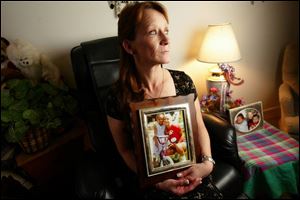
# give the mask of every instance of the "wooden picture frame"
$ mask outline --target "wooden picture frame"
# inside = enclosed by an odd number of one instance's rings
[[[137,167],[140,185],[143,188],[164,180],[168,178],[175,178],[178,171],[190,166],[194,163],[196,163],[196,159],[194,141],[194,134],[198,131],[197,126],[194,102],[194,94],[184,96],[168,97],[164,98],[147,100],[140,102],[130,103],[132,128],[133,132],[136,157],[137,163]],[[155,132],[157,121],[159,116],[164,119],[163,125],[161,126],[163,130],[160,134],[156,134]],[[171,126],[168,125],[172,119]],[[181,137],[183,134],[183,140]]]
[[[235,127],[236,131],[241,134],[249,133],[255,130],[261,129],[263,127],[264,119],[262,110],[262,101],[258,101],[253,103],[238,107],[230,109],[229,110],[230,120],[231,124]]]

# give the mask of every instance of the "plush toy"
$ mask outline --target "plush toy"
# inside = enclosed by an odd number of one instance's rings
[[[4,68],[2,64],[3,63],[8,60],[6,52],[7,46],[9,45],[9,41],[6,39],[2,37],[1,38],[1,69]]]
[[[61,77],[60,72],[57,66],[53,64],[50,60],[46,55],[41,53],[32,45],[29,42],[18,39],[8,45],[7,50],[7,55],[9,59],[21,72],[25,77],[31,80],[33,84],[37,84],[40,80],[45,80],[58,87],[63,87],[63,83]]]
[[[24,78],[19,69],[17,69],[13,63],[8,59],[7,55],[6,50],[9,44],[10,44],[8,40],[3,37],[1,37],[1,89],[5,87],[5,82],[10,79],[17,78]]]

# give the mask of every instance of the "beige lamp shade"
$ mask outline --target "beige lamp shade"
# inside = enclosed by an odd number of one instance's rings
[[[237,61],[241,59],[241,56],[239,48],[231,23],[223,23],[225,24],[209,25],[203,38],[198,57],[198,60],[202,62],[213,63],[225,63]]]

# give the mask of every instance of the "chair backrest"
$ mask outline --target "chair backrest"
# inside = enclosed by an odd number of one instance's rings
[[[84,118],[89,129],[90,138],[93,148],[100,153],[105,152],[104,156],[108,159],[106,160],[114,162],[109,164],[124,164],[118,152],[109,129],[106,116],[105,108],[107,92],[112,83],[113,83],[119,78],[119,63],[120,51],[117,37],[110,37],[81,43],[79,46],[74,47],[71,51],[71,61],[77,86],[78,98],[80,103],[82,115]],[[217,156],[226,157],[226,160],[236,166],[239,166],[240,162],[237,149],[235,132],[233,127],[228,124],[225,120],[221,120],[211,115],[205,115],[204,113],[203,118],[208,129],[213,145],[213,154]],[[216,130],[216,124],[218,124],[220,128]],[[213,130],[215,130],[219,133],[219,135]],[[225,134],[224,130],[228,131]]]
[[[98,152],[113,151],[115,152],[110,152],[110,155],[116,153],[116,149],[111,147],[115,146],[111,135],[109,131],[105,109],[105,98],[108,90],[112,83],[113,83],[119,78],[119,60],[120,54],[118,42],[118,37],[109,37],[107,38],[99,39],[81,43],[79,46],[74,47],[71,51],[71,60],[75,78],[77,87],[78,97],[80,103],[82,115],[86,122],[89,130],[90,138],[93,148]]]
[[[282,70],[282,76],[283,82],[287,83],[290,86],[294,93],[296,93],[299,97],[299,46],[294,43],[289,43],[285,48],[283,57]]]

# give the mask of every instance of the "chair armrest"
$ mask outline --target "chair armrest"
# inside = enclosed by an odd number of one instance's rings
[[[235,128],[226,120],[219,116],[212,114],[202,113],[203,119],[206,127],[208,131],[210,137],[211,147],[212,154],[214,158],[219,159],[225,162],[232,164],[236,169],[240,170],[242,166],[242,161],[239,156],[238,153],[236,134]]]
[[[295,110],[295,99],[292,93],[292,91],[288,84],[284,83],[283,82],[280,86],[279,91],[279,100],[282,112],[284,115],[285,116],[294,116],[296,115]]]
[[[77,196],[78,197],[82,199],[92,199],[97,198],[101,199],[105,198],[106,194],[109,187],[108,180],[110,180],[109,177],[109,172],[106,168],[101,162],[98,155],[95,153],[90,153],[85,155],[81,161],[76,167],[75,180],[75,184],[74,188]]]
[[[85,152],[85,155],[81,158],[79,163],[76,166],[75,179],[75,183],[74,187],[77,198],[78,197],[81,199],[122,199],[120,198],[129,199],[139,199],[134,197],[138,196],[137,185],[138,181],[136,174],[125,167],[123,163],[115,163],[113,166],[107,163],[108,159],[104,157],[104,153],[89,152]],[[109,154],[108,150],[105,154]]]

